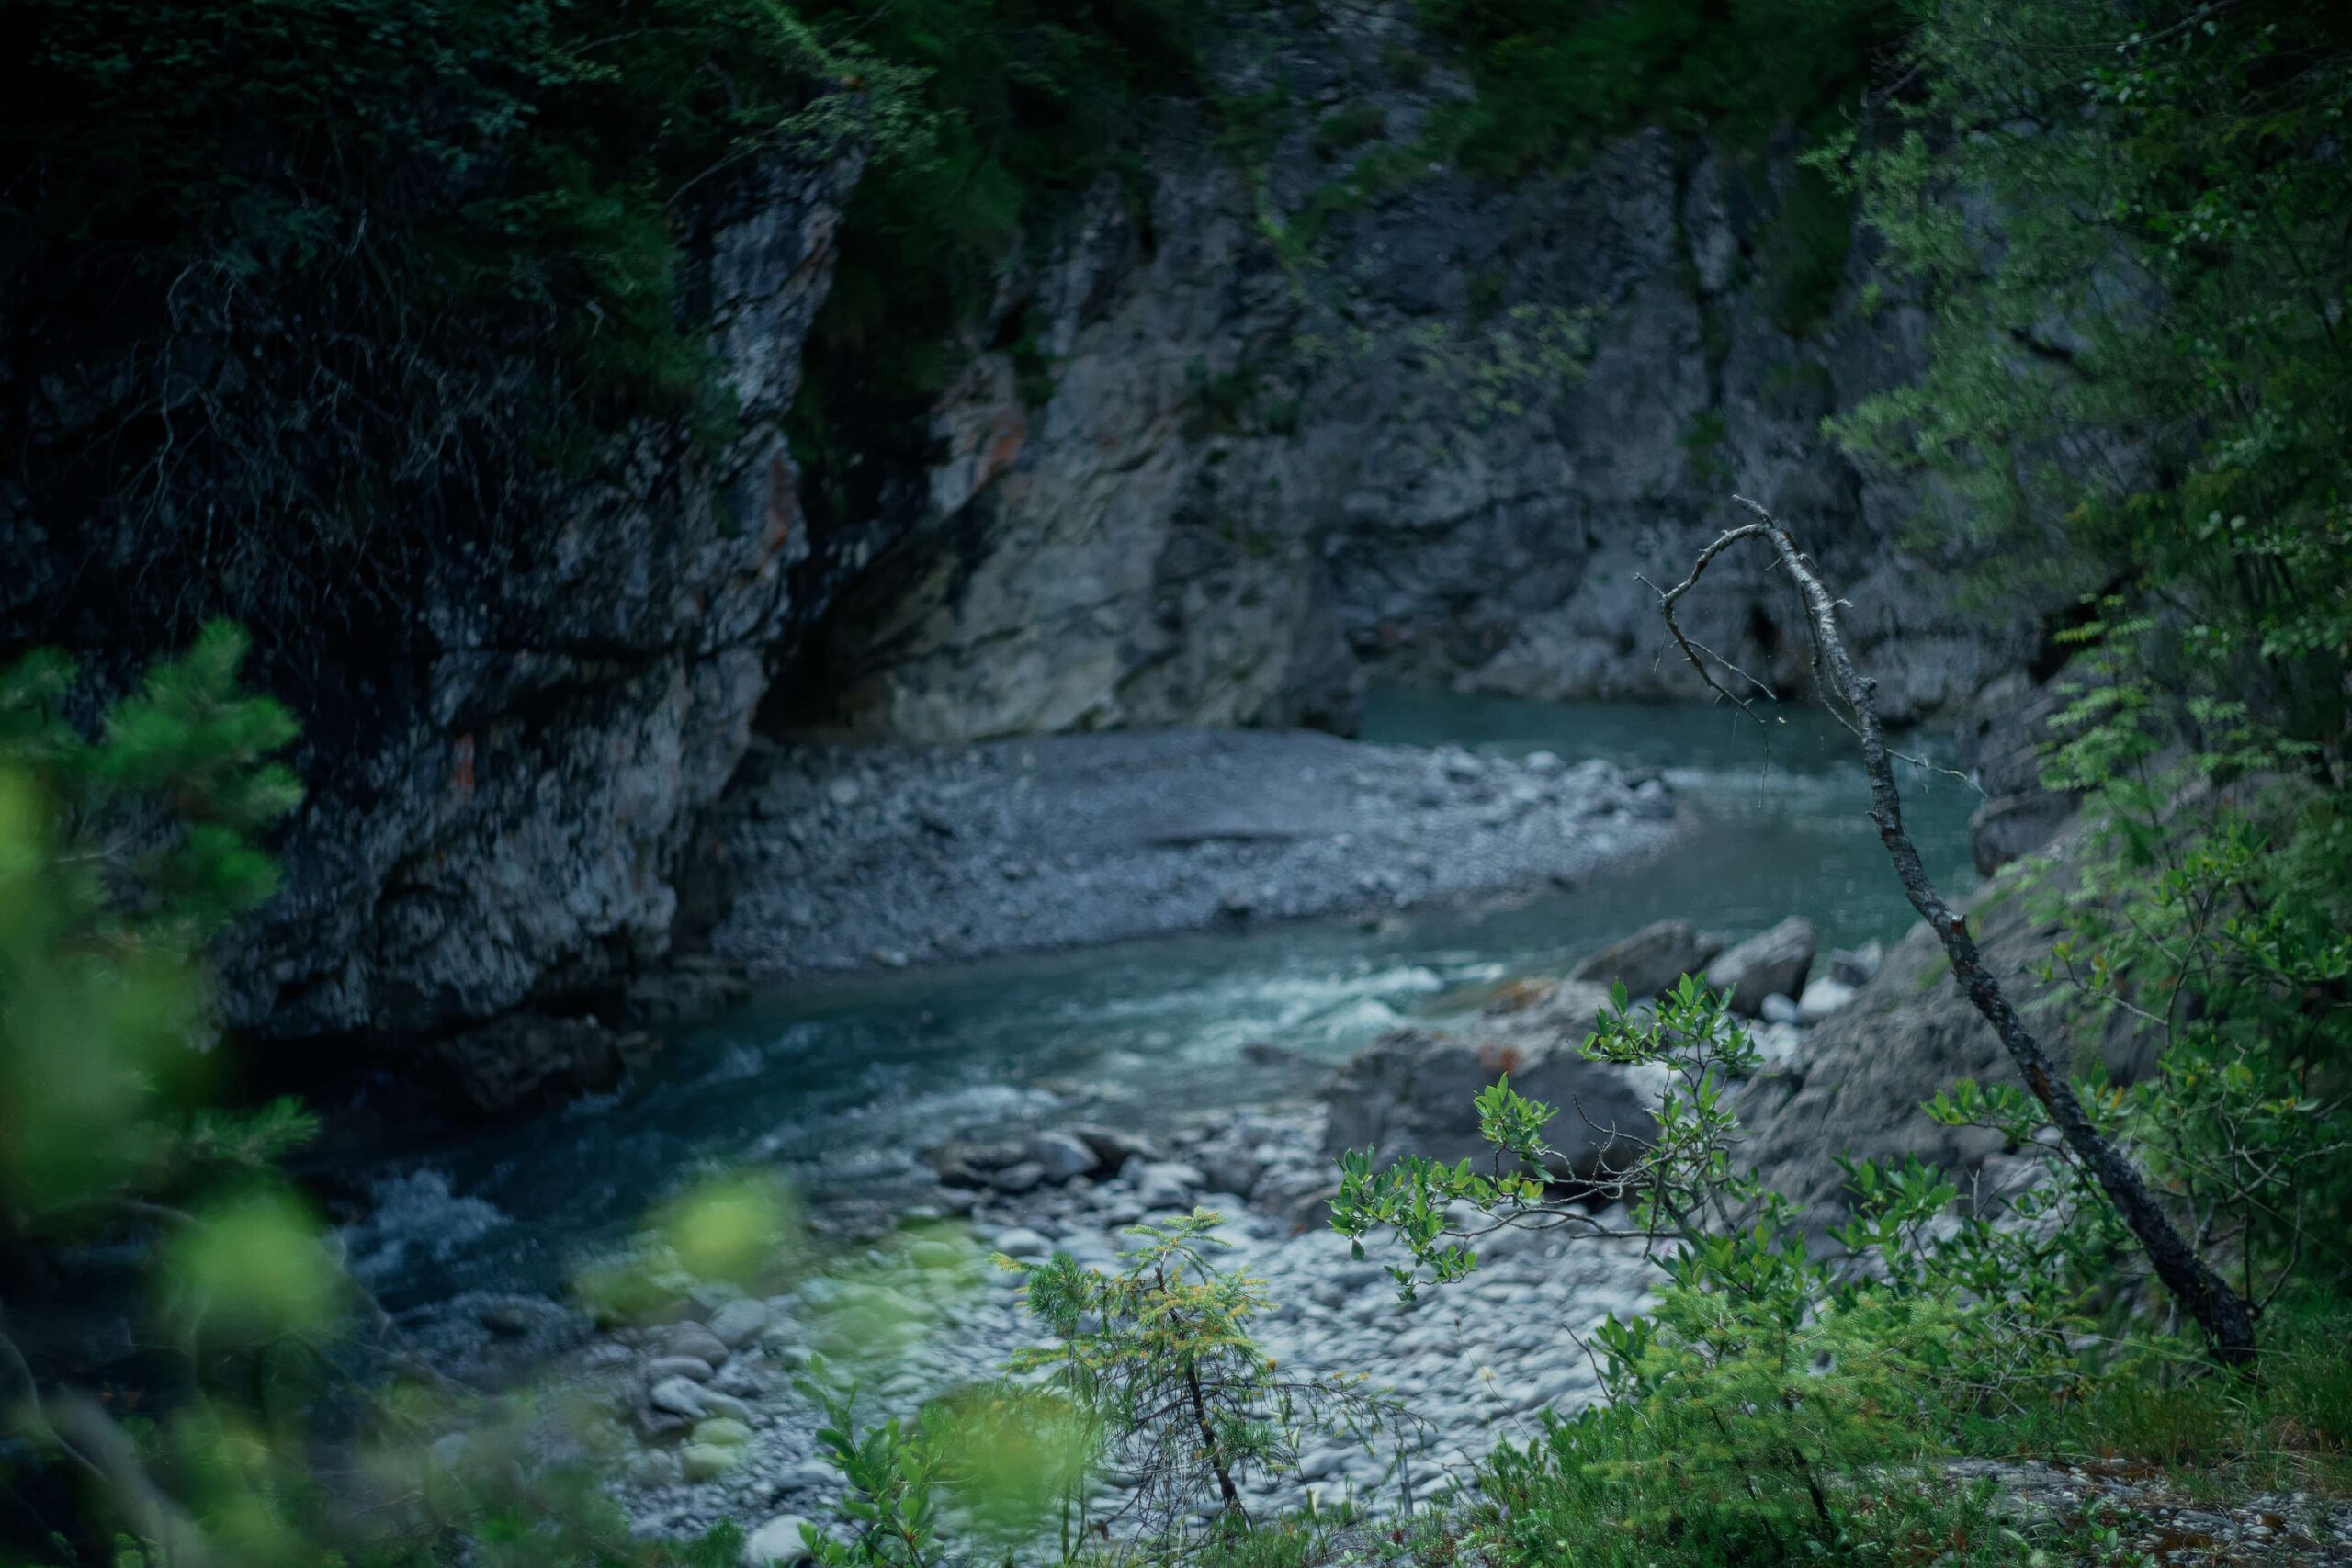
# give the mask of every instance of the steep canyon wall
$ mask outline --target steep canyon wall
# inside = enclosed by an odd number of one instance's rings
[[[1651,582],[1679,578],[1738,489],[1782,510],[1850,597],[1857,646],[1898,716],[1958,706],[2030,649],[2030,617],[1990,620],[1956,602],[1952,560],[1904,544],[1914,497],[1849,463],[1818,432],[1819,420],[1917,363],[1920,317],[1901,302],[1867,309],[1859,256],[1826,314],[1798,333],[1777,322],[1758,259],[1792,164],[1650,131],[1601,149],[1579,170],[1498,186],[1432,165],[1352,204],[1329,199],[1363,160],[1410,146],[1436,104],[1466,89],[1439,70],[1398,74],[1410,9],[1377,6],[1235,32],[1217,67],[1223,92],[1286,94],[1294,124],[1243,153],[1193,105],[1171,104],[1137,177],[1102,182],[1003,282],[933,415],[933,457],[893,513],[809,525],[785,431],[857,159],[777,160],[713,223],[703,286],[737,434],[715,452],[666,427],[645,426],[494,552],[454,551],[427,561],[384,647],[353,649],[306,684],[305,806],[283,842],[287,888],[229,962],[230,1020],[265,1037],[458,1043],[454,1060],[535,1050],[549,1059],[496,1091],[508,1099],[610,1069],[607,1032],[463,1033],[521,1010],[579,1016],[669,953],[695,818],[727,787],[763,705],[864,736],[927,742],[1118,726],[1350,726],[1363,685],[1378,679],[1555,698],[1680,696],[1694,684],[1660,649]],[[105,645],[107,596],[141,571],[138,540],[68,523],[17,493],[0,521],[0,642]],[[1694,634],[1762,676],[1797,688],[1804,663],[1785,589],[1741,562],[1695,612]],[[1378,110],[1354,146],[1317,138],[1316,114],[1344,102]]]

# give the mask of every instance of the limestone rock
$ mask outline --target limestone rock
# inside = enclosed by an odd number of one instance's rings
[[[740,1557],[741,1568],[793,1568],[814,1558],[803,1536],[808,1521],[797,1514],[782,1514],[770,1519],[746,1537]]]
[[[1093,1149],[1083,1140],[1069,1132],[1048,1131],[1030,1139],[1027,1148],[1028,1160],[1038,1167],[1042,1179],[1058,1185],[1080,1176],[1093,1174],[1102,1163]]]
[[[692,1442],[724,1447],[741,1447],[751,1441],[752,1430],[747,1424],[728,1416],[714,1416],[696,1422],[692,1429]]]
[[[1815,954],[1817,932],[1811,921],[1794,915],[1764,932],[1729,948],[1706,967],[1706,983],[1715,991],[1730,990],[1732,1009],[1748,1017],[1760,1016],[1766,997],[1777,994],[1791,998],[1802,991]]]
[[[742,1459],[742,1450],[736,1446],[696,1442],[687,1444],[679,1450],[678,1457],[684,1477],[689,1483],[716,1480],[734,1468]]]
[[[1700,975],[1721,950],[1721,942],[1702,936],[1687,919],[1668,919],[1655,923],[1586,957],[1569,971],[1568,979],[1607,987],[1622,982],[1633,998],[1655,996],[1672,987],[1683,975]]]
[[[1858,987],[1826,976],[1819,976],[1809,981],[1798,999],[1798,1021],[1808,1026],[1819,1023],[1844,1008],[1853,999]]]
[[[1826,1223],[1841,1209],[1846,1179],[1836,1156],[1922,1159],[1964,1179],[2001,1147],[1998,1136],[1979,1129],[1940,1127],[1920,1110],[1921,1103],[1962,1077],[1987,1084],[2018,1082],[2014,1066],[1994,1033],[1954,983],[1939,942],[1920,924],[1889,951],[1876,977],[1858,989],[1850,1003],[1811,1030],[1801,1054],[1749,1086],[1740,1110],[1750,1136],[1745,1156],[1780,1190],[1805,1203],[1817,1223]],[[2035,967],[2047,959],[2053,932],[2036,924],[2020,898],[1989,901],[1972,916],[1980,949],[2015,1006],[2030,1019],[2044,991]],[[2128,1018],[2119,1018],[2095,1047],[2118,1082],[2130,1082],[2150,1069],[2154,1049]]]
[[[1553,1173],[1558,1179],[1590,1179],[1631,1164],[1637,1152],[1631,1141],[1655,1134],[1654,1093],[1639,1075],[1581,1056],[1581,1034],[1510,1041],[1403,1029],[1382,1037],[1346,1064],[1321,1091],[1329,1111],[1323,1153],[1332,1160],[1348,1151],[1370,1148],[1377,1165],[1411,1154],[1449,1161],[1468,1157],[1484,1167],[1494,1153],[1478,1134],[1475,1095],[1506,1074],[1520,1093],[1560,1109],[1545,1134],[1562,1156]]]
[[[1196,1166],[1179,1161],[1143,1161],[1127,1174],[1133,1183],[1136,1198],[1147,1211],[1192,1208],[1206,1179]]]
[[[647,1362],[644,1371],[650,1383],[658,1383],[674,1377],[682,1377],[697,1383],[707,1383],[714,1375],[714,1369],[705,1360],[693,1356],[670,1355],[654,1358]]]
[[[764,1302],[752,1298],[743,1298],[723,1304],[710,1315],[707,1326],[711,1337],[731,1350],[739,1349],[759,1337],[768,1325],[773,1314]]]
[[[649,1403],[654,1410],[691,1420],[699,1418],[707,1413],[711,1396],[697,1383],[684,1377],[670,1377],[653,1385],[649,1392]]]

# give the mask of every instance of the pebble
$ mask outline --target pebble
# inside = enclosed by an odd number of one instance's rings
[[[683,1377],[698,1383],[708,1382],[714,1375],[714,1369],[706,1361],[696,1357],[670,1355],[653,1358],[645,1364],[644,1371],[649,1383],[657,1383],[673,1377]]]
[[[718,1396],[710,1395],[696,1382],[686,1378],[673,1376],[652,1385],[649,1393],[649,1402],[655,1410],[690,1418],[702,1416],[708,1409],[708,1401]]]
[[[1053,1249],[1051,1241],[1035,1230],[1027,1227],[1016,1226],[999,1232],[995,1239],[997,1250],[1012,1258],[1027,1259],[1046,1258]]]
[[[678,1459],[684,1478],[690,1483],[714,1480],[730,1471],[742,1460],[743,1450],[741,1447],[697,1443],[690,1443],[679,1450]]]
[[[746,1423],[729,1417],[720,1416],[707,1418],[696,1423],[692,1431],[693,1443],[727,1447],[740,1447],[748,1443],[752,1436],[752,1429]]]
[[[1233,1246],[1211,1253],[1219,1269],[1246,1270],[1265,1282],[1272,1303],[1256,1326],[1260,1343],[1283,1371],[1301,1375],[1371,1373],[1369,1387],[1405,1395],[1427,1429],[1405,1432],[1415,1497],[1424,1499],[1449,1479],[1460,1483],[1496,1439],[1524,1438],[1530,1413],[1547,1405],[1571,1409],[1599,1396],[1589,1368],[1574,1356],[1566,1334],[1637,1311],[1657,1277],[1629,1246],[1566,1243],[1555,1235],[1511,1232],[1505,1245],[1482,1244],[1480,1269],[1463,1284],[1427,1292],[1411,1310],[1400,1308],[1379,1251],[1362,1262],[1318,1222],[1298,1231],[1281,1194],[1313,1190],[1322,1167],[1318,1127],[1311,1114],[1237,1118],[1214,1136],[1188,1140],[1183,1160],[1131,1159],[1119,1179],[1086,1188],[1043,1186],[1023,1194],[982,1193],[978,1235],[995,1250],[1034,1260],[1058,1247],[1090,1264],[1111,1267],[1139,1201],[1190,1206],[1210,1169],[1246,1156],[1259,1167],[1260,1208],[1228,1208],[1222,1234]],[[807,1281],[797,1292],[800,1314],[831,1303],[826,1320],[892,1325],[859,1341],[872,1359],[852,1369],[863,1390],[860,1421],[911,1416],[927,1396],[995,1374],[1012,1348],[1036,1340],[1015,1276],[965,1267],[971,1251],[935,1235],[906,1246],[886,1284],[872,1278]],[[764,1497],[797,1499],[812,1513],[842,1483],[812,1451],[817,1413],[778,1376],[764,1393],[740,1401],[683,1378],[660,1385],[699,1423],[675,1460],[690,1481],[715,1480],[718,1453],[741,1455],[740,1470]],[[1330,1500],[1342,1488],[1376,1511],[1401,1506],[1392,1433],[1368,1456],[1335,1432],[1307,1435],[1303,1472],[1253,1480],[1252,1506],[1301,1506],[1311,1485]],[[662,1491],[631,1465],[621,1501],[640,1527],[687,1534],[742,1506],[729,1493]],[[758,1360],[771,1365],[812,1335],[790,1314],[770,1315]]]
[[[751,1533],[744,1542],[740,1558],[742,1568],[787,1568],[811,1560],[813,1555],[806,1543],[803,1528],[808,1523],[799,1515],[785,1513],[773,1517]]]
[[[773,1314],[765,1302],[745,1297],[727,1303],[711,1314],[707,1326],[711,1336],[731,1350],[740,1348],[756,1339],[767,1327]]]

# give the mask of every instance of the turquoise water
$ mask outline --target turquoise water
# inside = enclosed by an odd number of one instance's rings
[[[1363,739],[1520,755],[1547,749],[1572,761],[1597,756],[1663,773],[1696,822],[1690,834],[1661,858],[1566,889],[1361,920],[1312,921],[796,983],[676,1039],[659,1064],[618,1094],[404,1157],[372,1173],[382,1201],[377,1220],[350,1233],[356,1260],[396,1310],[471,1289],[553,1290],[581,1252],[624,1234],[649,1203],[704,1168],[748,1160],[782,1165],[821,1214],[877,1213],[917,1186],[916,1153],[944,1139],[1091,1119],[1151,1129],[1218,1107],[1298,1102],[1336,1062],[1385,1029],[1456,1011],[1483,986],[1511,973],[1556,966],[1647,921],[1676,915],[1737,937],[1799,912],[1819,924],[1826,946],[1897,937],[1912,919],[1871,827],[1851,739],[1822,715],[1803,711],[1764,730],[1732,710],[1612,705],[1539,705],[1490,697],[1381,693],[1367,705]],[[1968,888],[1965,824],[1976,796],[1960,781],[1914,768],[1905,781],[1906,813],[1930,868],[1954,894]]]

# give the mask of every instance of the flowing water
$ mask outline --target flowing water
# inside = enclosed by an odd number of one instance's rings
[[[1500,976],[1553,967],[1651,920],[1677,916],[1736,938],[1798,912],[1817,922],[1825,948],[1898,937],[1913,919],[1874,833],[1852,739],[1818,712],[1798,712],[1762,729],[1733,710],[1609,705],[1542,705],[1471,695],[1383,693],[1367,705],[1363,739],[1520,756],[1541,750],[1663,772],[1696,826],[1662,857],[1564,889],[1363,919],[1312,921],[795,983],[675,1039],[658,1065],[617,1093],[390,1160],[370,1172],[376,1212],[345,1233],[356,1268],[395,1310],[424,1307],[463,1291],[552,1292],[585,1254],[627,1234],[650,1203],[704,1169],[750,1160],[783,1166],[819,1211],[876,1209],[918,1190],[918,1151],[947,1138],[1091,1120],[1153,1131],[1213,1109],[1298,1102],[1336,1062],[1385,1029],[1464,1010]],[[1922,768],[1905,769],[1905,813],[1929,868],[1953,894],[1968,888],[1965,822],[1977,797],[1965,783]]]

